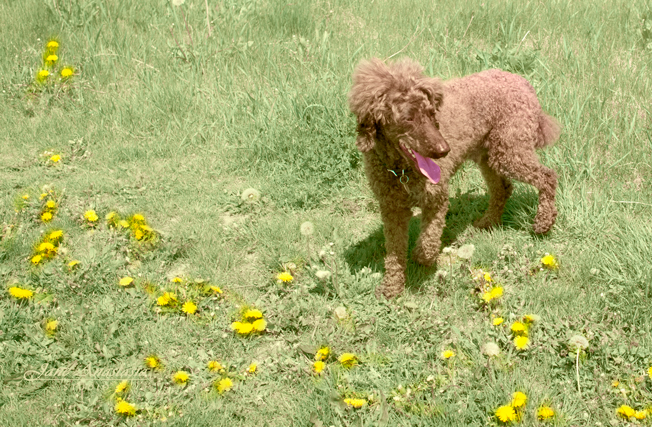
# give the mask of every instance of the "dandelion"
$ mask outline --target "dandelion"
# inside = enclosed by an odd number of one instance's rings
[[[542,259],[541,257],[541,262],[544,267],[554,270],[558,268],[558,263],[554,256],[549,254],[546,254]]]
[[[315,360],[318,361],[322,361],[327,359],[330,353],[330,348],[326,346],[320,348],[315,355]]]
[[[495,299],[500,298],[503,294],[503,288],[499,286],[495,286],[497,287],[493,287],[490,292],[491,299]]]
[[[325,362],[321,361],[322,360],[318,360],[313,363],[313,369],[316,374],[320,374],[322,372],[326,365]]]
[[[131,285],[134,281],[135,280],[131,277],[127,276],[122,278],[119,280],[119,285],[123,287],[127,287]]]
[[[58,206],[56,206],[56,202],[53,200],[48,200],[46,203],[46,208],[49,209],[54,209]]]
[[[58,56],[54,54],[49,54],[45,59],[46,64],[52,66],[50,65],[54,65],[58,60]]]
[[[77,260],[71,260],[67,265],[67,267],[71,270],[75,268],[79,263],[79,261]]]
[[[357,358],[355,354],[349,353],[343,353],[338,359],[342,366],[346,368],[350,368],[358,364]]]
[[[42,260],[42,255],[38,254],[31,258],[31,262],[35,265],[38,265]]]
[[[368,402],[364,399],[346,398],[345,400],[344,398],[344,403],[348,406],[358,409],[366,405]]]
[[[455,356],[455,353],[451,350],[444,350],[441,355],[443,359],[449,359]]]
[[[212,360],[207,363],[207,369],[212,372],[216,372],[223,371],[224,369],[220,362]]]
[[[259,200],[261,196],[259,191],[255,189],[251,188],[248,188],[243,191],[241,195],[241,200],[246,203],[251,204],[255,203]]]
[[[257,369],[257,364],[255,363],[251,363],[253,364],[250,364],[247,370],[248,373],[253,374],[255,373]]]
[[[517,334],[526,334],[527,330],[526,326],[522,323],[518,321],[516,321],[511,325],[511,329],[513,333]]]
[[[171,302],[171,298],[170,298],[168,293],[167,292],[157,298],[157,305],[162,306],[167,306]]]
[[[516,413],[513,407],[509,405],[505,405],[496,409],[495,414],[498,419],[504,423],[510,422],[516,420]]]
[[[547,406],[541,406],[537,411],[537,418],[540,420],[546,420],[551,418],[555,415],[554,411],[551,407]]]
[[[251,320],[260,319],[264,316],[263,315],[261,311],[256,309],[249,309],[244,313],[243,318]]]
[[[266,330],[266,328],[267,322],[263,319],[258,319],[252,323],[252,328],[257,332],[262,332]]]
[[[117,223],[123,228],[130,228],[130,225],[128,221],[126,220],[121,220]]]
[[[210,286],[209,288],[212,292],[221,294],[224,292],[217,286]]]
[[[33,291],[15,286],[8,289],[9,294],[13,297],[17,299],[28,299],[32,298],[33,294],[34,294]]]
[[[147,368],[152,369],[152,370],[159,369],[162,367],[162,363],[159,357],[155,355],[149,355],[151,356],[146,357],[144,361]]]
[[[46,332],[48,335],[52,335],[55,333],[59,323],[57,320],[49,320],[51,321],[47,321],[44,328]]]
[[[523,317],[524,322],[532,324],[533,323],[538,323],[540,320],[540,316],[539,316],[535,314],[528,314]]]
[[[622,405],[616,410],[617,414],[624,418],[628,419],[636,414],[636,412],[634,409],[627,405]]]
[[[56,254],[57,250],[57,248],[50,242],[43,242],[36,248],[37,252],[40,252],[47,256]]]
[[[314,225],[312,222],[306,221],[307,222],[303,222],[300,226],[300,233],[305,236],[313,235],[314,231]]]
[[[59,154],[55,154],[49,158],[50,161],[54,163],[58,163],[61,159],[61,156]]]
[[[190,315],[194,314],[196,312],[197,308],[196,303],[195,305],[192,301],[188,301],[183,304],[182,309],[183,312]]]
[[[463,259],[470,260],[474,253],[475,249],[474,245],[472,244],[467,244],[462,246],[458,249],[457,254],[458,257]]]
[[[40,70],[37,74],[37,81],[42,82],[43,82],[47,79],[50,74],[51,73],[47,70]]]
[[[489,357],[496,356],[500,353],[500,349],[498,345],[496,343],[490,342],[485,344],[484,344],[482,348],[482,352]]]
[[[116,387],[115,390],[115,394],[119,394],[127,392],[129,389],[129,382],[125,380],[125,381],[120,382]]]
[[[505,320],[501,317],[497,317],[492,320],[492,324],[495,326],[497,326],[501,325],[504,321]]]
[[[132,222],[137,223],[144,223],[145,221],[145,219],[143,215],[141,214],[134,214],[132,218]]]
[[[62,79],[67,79],[71,77],[74,73],[74,72],[73,68],[69,67],[65,67],[61,70],[60,75]]]
[[[190,377],[188,373],[184,371],[177,371],[173,376],[173,382],[180,385],[184,385],[188,382]]]
[[[42,212],[41,218],[43,222],[48,222],[53,219],[53,214],[50,212],[44,212],[43,214]]]
[[[521,392],[515,392],[512,399],[511,406],[515,408],[518,408],[525,405],[527,400],[527,395]]]
[[[526,336],[519,336],[514,339],[514,343],[515,347],[519,350],[526,350],[529,345],[529,338]]]
[[[136,407],[133,405],[121,399],[122,400],[119,400],[115,406],[115,412],[121,415],[128,416],[134,416],[136,413]]]
[[[634,415],[634,419],[635,418],[639,420],[642,420],[646,418],[647,416],[647,411],[643,410],[645,411],[636,411]]]
[[[47,239],[51,241],[55,241],[55,242],[59,240],[63,237],[63,231],[61,230],[53,230],[47,237]]]
[[[47,193],[41,193],[39,197],[39,200],[43,200],[47,195]]]
[[[227,391],[228,391],[233,387],[233,383],[231,379],[229,378],[223,378],[222,380],[218,381],[215,385],[216,388],[219,393],[222,394]]]
[[[493,280],[489,272],[485,272],[483,275],[483,278],[486,283],[490,283],[494,281]]]
[[[326,280],[331,277],[331,272],[326,270],[320,270],[315,273],[315,275],[318,280],[322,281]]]
[[[95,211],[96,210],[89,210],[84,213],[84,218],[90,222],[92,223],[97,221],[99,218]]]
[[[58,42],[54,40],[50,40],[46,45],[46,50],[51,52],[55,52],[57,51],[59,47],[59,43]]]
[[[28,200],[30,196],[28,195],[30,194],[24,194],[22,197],[23,200]]]
[[[234,331],[239,334],[244,335],[250,334],[254,329],[253,325],[251,323],[245,322],[233,322],[231,326]]]
[[[293,281],[293,277],[290,273],[286,272],[281,272],[283,273],[280,273],[276,276],[277,280],[280,284],[282,282],[284,283],[288,283]]]
[[[652,368],[651,366],[648,370],[648,375],[652,380]]]
[[[174,277],[171,281],[171,282],[176,283],[182,283],[183,281],[183,279],[177,276],[178,277]]]
[[[575,349],[579,350],[588,348],[589,344],[587,339],[583,336],[579,335],[573,335],[569,340],[569,344],[575,351]]]

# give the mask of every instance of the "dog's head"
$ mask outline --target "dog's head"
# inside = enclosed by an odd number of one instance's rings
[[[357,116],[358,122],[357,148],[363,153],[375,148],[378,132],[405,158],[413,162],[419,169],[432,158],[443,158],[451,149],[440,133],[436,115],[443,98],[443,88],[440,79],[424,76],[422,67],[414,61],[406,59],[388,65],[377,58],[359,64],[353,75],[353,85],[349,95],[350,110]]]

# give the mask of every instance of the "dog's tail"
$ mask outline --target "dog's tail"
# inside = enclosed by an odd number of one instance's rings
[[[542,112],[539,119],[539,131],[541,138],[535,148],[540,148],[551,145],[559,139],[561,132],[561,128],[559,122],[554,118]]]

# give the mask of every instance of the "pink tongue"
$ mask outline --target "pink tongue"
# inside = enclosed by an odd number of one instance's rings
[[[413,150],[412,152],[416,158],[416,162],[418,167],[422,174],[428,178],[432,183],[437,184],[440,180],[441,171],[439,166],[430,158],[424,157],[417,152]],[[410,157],[409,153],[401,146],[401,147],[406,153]]]

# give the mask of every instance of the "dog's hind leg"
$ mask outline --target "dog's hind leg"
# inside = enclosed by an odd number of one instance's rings
[[[382,217],[386,251],[385,262],[385,273],[382,286],[378,287],[375,292],[378,297],[381,293],[385,298],[391,298],[400,294],[404,290],[405,284],[405,272],[407,265],[408,235],[408,228],[412,213],[407,203],[403,204],[393,204],[397,202],[392,197],[386,197],[380,200],[381,204],[380,208]]]
[[[537,213],[535,217],[533,228],[535,233],[540,234],[548,232],[554,224],[557,216],[557,210],[555,204],[555,195],[557,184],[557,175],[553,170],[541,165],[534,151],[520,152],[506,152],[497,150],[492,153],[490,149],[488,165],[506,177],[533,185],[539,192],[539,201]]]
[[[431,187],[427,195],[424,196],[424,201],[421,207],[422,211],[421,218],[421,232],[414,249],[412,253],[412,259],[418,263],[427,266],[433,265],[436,261],[440,251],[442,234],[445,223],[445,218],[448,208],[449,203],[448,186],[442,182],[438,185]]]
[[[513,189],[513,185],[509,179],[500,175],[487,164],[487,155],[483,155],[477,163],[482,174],[488,186],[489,200],[489,207],[482,217],[475,221],[473,225],[478,228],[484,229],[492,227],[501,223],[501,219],[507,200],[511,196]]]

